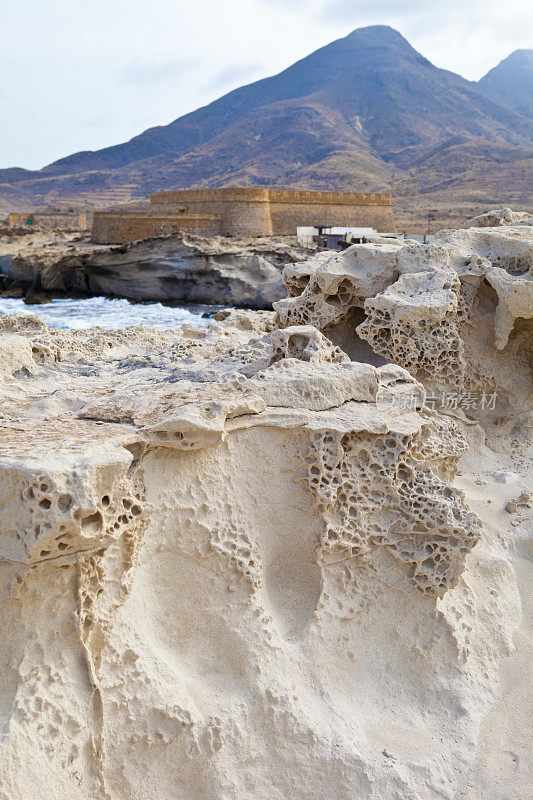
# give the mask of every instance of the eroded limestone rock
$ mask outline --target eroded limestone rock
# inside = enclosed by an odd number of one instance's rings
[[[509,505],[524,493],[521,456],[496,455],[485,446],[480,425],[427,408],[426,390],[478,378],[482,358],[501,377],[499,355],[511,358],[522,331],[514,328],[501,352],[495,346],[496,287],[479,289],[487,279],[497,281],[511,316],[522,307],[500,273],[523,284],[526,277],[494,264],[499,241],[487,227],[463,231],[464,236],[488,235],[482,253],[471,253],[471,241],[444,232],[432,249],[378,242],[336,256],[320,254],[307,269],[290,267],[293,297],[278,310],[287,326],[275,327],[272,312],[225,312],[203,329],[54,332],[34,317],[0,317],[0,549],[2,624],[0,656],[0,795],[7,800],[208,800],[270,800],[275,797],[381,800],[492,800],[494,787],[504,800],[526,795],[518,769],[504,764],[493,778],[487,765],[505,747],[522,755],[523,723],[511,711],[522,706],[522,695],[507,703],[509,685],[522,692],[525,636],[512,640],[520,621],[521,525],[528,525],[529,504]],[[370,356],[352,361],[341,341]],[[473,347],[480,318],[490,334]],[[513,258],[520,265],[524,237],[519,234]]]
[[[496,413],[503,415],[530,407],[532,384],[528,363],[533,349],[533,227],[524,219],[520,226],[476,227],[437,234],[432,244],[424,245],[410,241],[389,243],[382,239],[352,247],[341,253],[320,256],[286,268],[284,278],[290,297],[275,304],[280,325],[310,324],[325,332],[330,339],[355,358],[376,363],[376,354],[385,361],[404,367],[432,391],[487,396],[496,393],[499,399]],[[473,412],[472,403],[464,412]]]
[[[284,296],[280,273],[286,261],[305,258],[307,251],[297,245],[296,240],[290,237],[239,238],[205,237],[173,234],[114,246],[103,246],[79,240],[79,235],[36,234],[29,236],[0,240],[0,277],[13,280],[13,286],[25,290],[27,302],[64,293],[86,296],[102,295],[140,300],[237,306],[246,308],[269,309],[274,301]]]
[[[524,224],[529,225],[533,225],[533,216],[527,212],[516,212],[509,208],[505,208],[491,211],[470,219],[465,223],[464,228],[477,227],[492,227],[500,225],[519,225]]]
[[[476,516],[466,509],[461,493],[446,483],[466,442],[449,423],[443,436],[436,415],[377,408],[381,375],[388,391],[421,390],[405,371],[353,363],[313,327],[294,327],[230,347],[226,357],[213,351],[208,335],[176,361],[167,333],[131,331],[129,356],[124,333],[55,334],[34,322],[5,321],[24,354],[25,376],[17,369],[6,379],[0,472],[6,649],[2,708],[7,720],[2,757],[5,797],[156,797],[162,797],[248,797],[246,783],[254,781],[254,797],[272,797],[274,763],[308,795],[322,791],[340,768],[349,790],[367,793],[376,780],[389,793],[406,786],[414,798],[418,782],[440,787],[440,772],[422,764],[432,748],[429,738],[405,774],[404,755],[395,768],[352,734],[342,734],[343,759],[334,754],[342,698],[335,698],[360,639],[357,627],[347,639],[339,626],[364,615],[386,621],[389,592],[396,591],[406,617],[423,615],[435,635],[451,635],[447,624],[431,622],[436,600],[458,583],[468,553],[482,534]],[[351,722],[363,731],[373,716],[371,698],[383,700],[382,678],[368,682],[366,656],[352,674],[367,675],[366,710],[354,695]],[[417,638],[411,625],[396,627],[396,658],[404,659]],[[334,651],[327,688],[316,694],[313,674]],[[165,345],[170,356],[142,362],[142,349]],[[301,658],[309,675],[294,693],[292,675]],[[448,669],[456,669],[453,648],[447,644]],[[401,726],[399,706],[388,723]],[[303,696],[314,693],[312,715]],[[431,669],[422,682],[429,692]],[[171,782],[162,791],[158,775]],[[251,753],[263,752],[258,766]]]

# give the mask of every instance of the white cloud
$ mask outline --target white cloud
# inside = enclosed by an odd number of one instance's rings
[[[251,64],[233,63],[228,65],[214,75],[208,82],[207,87],[215,89],[225,89],[230,85],[234,85],[238,86],[248,82],[263,68],[258,64]]]
[[[122,81],[126,84],[130,84],[135,86],[148,85],[152,85],[156,83],[167,82],[182,76],[198,65],[198,59],[177,58],[161,61],[146,59],[136,59],[121,69]]]

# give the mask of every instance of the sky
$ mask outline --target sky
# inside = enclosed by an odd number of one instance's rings
[[[154,125],[166,124],[239,86],[276,73],[320,47],[365,25],[384,24],[398,29],[415,48],[436,65],[475,81],[515,49],[533,47],[533,4],[522,0],[301,0],[28,0],[12,4],[4,0],[1,17],[2,43],[0,50],[0,168],[17,166],[35,170],[59,158],[81,150],[94,150],[124,141]]]

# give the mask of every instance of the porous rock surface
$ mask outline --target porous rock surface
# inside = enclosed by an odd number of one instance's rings
[[[485,215],[498,225],[439,232],[431,244],[423,245],[415,241],[393,241],[377,238],[366,244],[352,246],[340,254],[321,253],[305,262],[287,266],[283,275],[289,297],[276,303],[279,325],[310,324],[324,332],[354,358],[361,358],[379,364],[378,358],[402,366],[434,392],[497,395],[496,414],[517,413],[531,405],[532,382],[528,363],[533,333],[533,225],[517,225],[514,211],[509,225],[500,212]],[[474,412],[473,399],[470,404],[465,403],[466,411]]]
[[[329,336],[344,298],[374,299],[403,277],[426,274],[428,302],[418,317],[412,291],[407,297],[413,330],[428,318],[427,307],[445,320],[457,291],[458,272],[442,266],[451,233],[445,233],[419,273],[398,270],[399,245],[366,245],[356,285],[345,261],[328,253],[312,262],[307,279],[277,313],[286,313],[284,328],[272,312],[226,312],[204,328],[161,332],[140,327],[122,331],[51,331],[36,317],[0,317],[0,490],[2,626],[0,656],[0,798],[8,800],[133,800],[250,800],[293,797],[341,800],[508,800],[528,795],[526,722],[523,715],[529,638],[520,617],[526,572],[525,531],[531,520],[524,443],[501,455],[486,447],[483,427],[462,414],[438,413],[423,401],[436,372],[416,370],[416,376],[380,353],[356,362]],[[315,303],[302,301],[319,268],[328,266],[314,286],[339,279],[336,303],[314,291]],[[405,292],[384,313],[402,315]],[[291,266],[286,283],[301,279]],[[487,250],[475,267],[484,270]]]
[[[490,211],[470,219],[465,223],[464,228],[475,227],[491,227],[503,225],[519,225],[523,224],[528,225],[533,225],[533,215],[527,212],[516,212],[509,208],[504,208]]]

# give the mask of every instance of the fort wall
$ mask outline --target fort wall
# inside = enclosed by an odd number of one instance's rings
[[[396,230],[392,209],[390,194],[374,194],[301,191],[297,192],[270,190],[270,208],[273,232],[277,235],[294,234],[298,226],[327,227],[331,226],[348,227],[373,227],[380,232],[392,232]]]
[[[389,194],[351,193],[298,190],[282,190],[249,187],[245,188],[195,189],[157,192],[150,195],[150,210],[146,212],[96,212],[93,225],[93,240],[102,243],[121,242],[179,231],[187,231],[203,235],[250,236],[295,235],[297,226],[313,226],[372,227],[381,232],[394,232],[396,228]]]
[[[194,213],[208,212],[221,216],[221,235],[268,236],[273,234],[271,220],[269,190],[260,188],[224,188],[222,189],[194,190],[183,190],[159,192],[150,194],[150,208],[157,212]]]
[[[94,213],[92,232],[92,241],[102,244],[112,244],[125,243],[140,239],[180,232],[187,232],[207,236],[215,236],[220,234],[221,219],[220,215],[210,214],[193,214],[138,212],[98,212]]]
[[[86,230],[88,226],[87,212],[32,212],[13,212],[8,215],[9,227],[31,227],[50,230],[53,229],[74,230]]]

